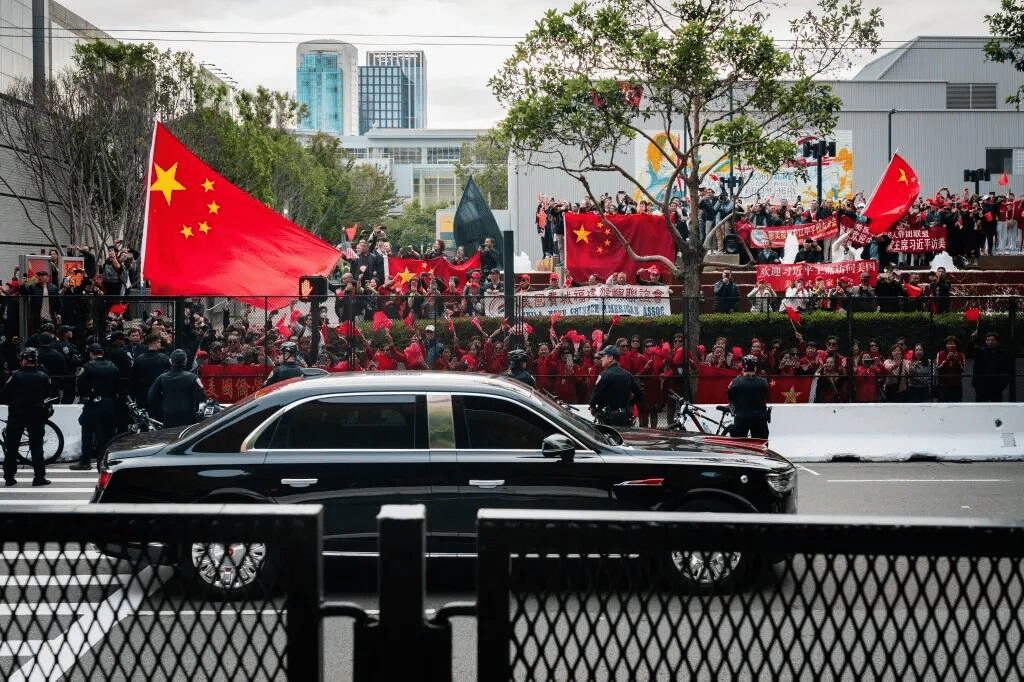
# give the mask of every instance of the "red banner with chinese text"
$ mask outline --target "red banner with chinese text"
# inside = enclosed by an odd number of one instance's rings
[[[767,282],[775,292],[785,291],[788,286],[798,278],[802,279],[805,287],[810,287],[818,277],[823,277],[826,288],[836,286],[839,278],[843,278],[854,284],[860,284],[860,273],[869,273],[871,286],[874,286],[878,275],[878,262],[873,260],[856,260],[814,264],[804,263],[757,265],[757,280]]]
[[[837,216],[833,215],[821,220],[810,223],[798,225],[786,225],[774,227],[758,226],[753,225],[748,222],[740,222],[737,226],[737,234],[752,247],[759,248],[784,248],[789,235],[794,235],[799,243],[807,238],[821,240],[835,238],[838,234],[838,223]]]
[[[253,393],[261,388],[271,369],[258,365],[206,365],[200,368],[200,378],[208,397],[214,399],[221,404],[231,404]]]
[[[946,250],[947,238],[947,232],[945,227],[936,227],[926,228],[919,226],[913,226],[905,218],[887,232],[892,240],[886,251],[898,253],[920,253],[941,252]],[[842,220],[843,229],[853,229],[849,242],[856,246],[861,246],[870,241],[873,236],[870,231],[869,226],[858,223],[844,216]]]

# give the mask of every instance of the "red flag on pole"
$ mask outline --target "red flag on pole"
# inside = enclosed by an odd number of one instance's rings
[[[795,326],[799,326],[801,323],[801,316],[799,312],[792,307],[787,305],[788,306],[784,306],[784,311]]]
[[[887,231],[902,218],[917,199],[920,191],[920,184],[917,174],[897,152],[892,158],[886,170],[863,212],[870,220],[869,226],[871,234],[880,234]]]
[[[1008,186],[1009,182],[1008,174],[1004,172],[1001,175],[998,181],[999,186]]]
[[[149,281],[154,295],[191,296],[206,295],[235,297],[258,307],[279,308],[298,297],[298,278],[302,275],[326,275],[332,270],[340,255],[334,247],[298,226],[235,186],[192,153],[160,123],[156,122],[148,174],[147,206],[142,255],[142,276]],[[268,301],[265,296],[277,297]]]

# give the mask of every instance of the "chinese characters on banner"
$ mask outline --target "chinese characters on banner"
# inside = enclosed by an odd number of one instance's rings
[[[827,288],[836,286],[839,278],[843,278],[857,285],[860,280],[860,274],[865,272],[870,275],[870,282],[874,287],[878,274],[878,262],[873,260],[858,260],[813,264],[806,263],[757,265],[757,281],[767,281],[774,291],[782,292],[798,278],[802,279],[805,286],[813,284],[818,277],[822,277]]]
[[[906,220],[902,220],[887,233],[892,240],[887,250],[891,252],[902,253],[918,253],[941,252],[946,250],[947,236],[945,227],[924,228],[919,226],[913,227]],[[872,235],[868,226],[856,223],[844,216],[841,221],[844,229],[852,229],[853,233],[850,237],[850,243],[859,246],[871,241]]]
[[[531,292],[527,294],[516,294],[517,304],[524,317],[548,316],[555,313],[565,316],[594,315],[662,316],[670,315],[669,288],[665,286],[600,285]]]
[[[222,404],[229,404],[234,403],[260,389],[271,369],[258,365],[206,365],[200,368],[200,378],[208,397],[213,399]]]
[[[819,240],[835,238],[838,234],[838,218],[834,215],[822,220],[800,225],[788,225],[775,227],[755,226],[747,222],[741,222],[737,224],[737,232],[751,247],[762,248],[783,248],[789,235],[794,234],[798,242],[808,238]]]

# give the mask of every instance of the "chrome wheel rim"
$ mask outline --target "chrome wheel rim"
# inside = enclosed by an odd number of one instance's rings
[[[670,557],[675,570],[686,580],[702,585],[708,585],[719,584],[734,575],[742,558],[742,554],[738,552],[700,551],[690,551],[672,551]]]
[[[211,586],[219,589],[230,590],[248,587],[257,580],[266,559],[266,545],[262,543],[193,543],[191,550],[192,564],[201,580]]]

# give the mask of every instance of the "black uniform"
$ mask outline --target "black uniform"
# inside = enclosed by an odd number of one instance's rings
[[[301,367],[296,361],[286,361],[275,367],[264,383],[264,387],[269,386],[280,381],[296,377],[301,376]]]
[[[27,429],[34,474],[34,481],[45,481],[45,466],[43,451],[43,438],[44,426],[47,416],[45,401],[50,396],[50,377],[42,367],[30,366],[18,370],[9,378],[3,389],[3,395],[9,407],[9,415],[6,428],[5,447],[5,456],[3,468],[5,481],[10,484],[14,481],[17,470],[18,451],[22,435]]]
[[[615,426],[632,426],[632,404],[642,401],[643,393],[642,388],[636,377],[616,363],[608,367],[598,376],[591,401],[591,407],[599,413],[604,412],[604,420],[607,424]]]
[[[728,391],[728,396],[735,413],[735,418],[731,434],[735,437],[750,437],[767,439],[769,437],[767,400],[769,392],[769,386],[765,378],[748,374],[744,374],[735,378],[730,384]]]
[[[192,424],[198,421],[197,413],[200,403],[206,399],[206,394],[197,376],[179,367],[173,367],[160,375],[149,389],[148,400],[149,407],[167,428]]]
[[[41,367],[45,369],[51,380],[50,397],[59,398],[65,377],[68,371],[66,357],[60,350],[51,346],[42,346],[38,348],[38,362]]]
[[[102,357],[86,362],[78,379],[78,393],[84,405],[79,421],[82,426],[82,455],[78,464],[88,466],[90,461],[98,458],[97,448],[102,446],[114,435],[117,390],[120,379],[120,372],[114,363]]]
[[[168,355],[159,350],[151,350],[147,348],[134,361],[131,372],[131,393],[140,408],[149,410],[149,392],[159,376],[170,368],[170,359]]]

